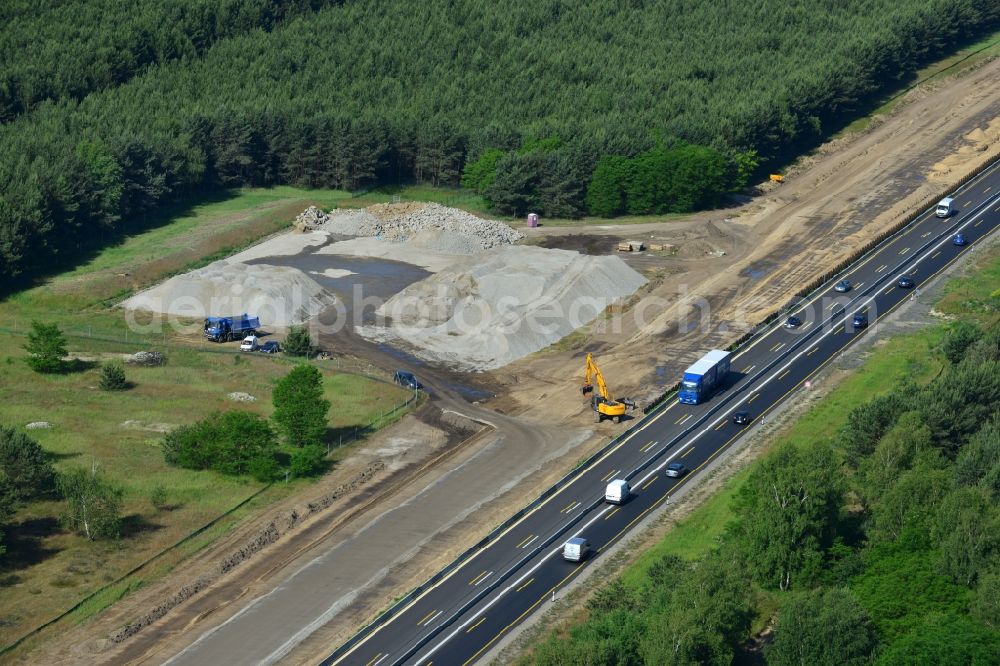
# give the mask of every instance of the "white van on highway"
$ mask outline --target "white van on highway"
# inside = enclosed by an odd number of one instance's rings
[[[617,479],[609,482],[606,488],[605,499],[607,503],[620,505],[625,503],[628,499],[630,495],[630,487],[627,481],[622,479]]]
[[[586,558],[590,550],[590,545],[588,541],[581,537],[575,537],[570,539],[564,544],[563,551],[563,559],[568,561],[579,562]]]
[[[940,218],[948,218],[953,212],[953,198],[948,197],[941,200],[936,207],[936,216]]]

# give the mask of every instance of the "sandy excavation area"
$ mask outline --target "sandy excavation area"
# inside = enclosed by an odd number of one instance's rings
[[[345,318],[363,337],[393,345],[426,360],[464,371],[496,369],[555,343],[635,293],[647,280],[617,256],[593,256],[572,250],[517,245],[524,235],[504,223],[436,204],[406,203],[324,212],[312,206],[297,217],[294,232],[277,236],[225,260],[171,279],[124,302],[126,308],[195,318],[244,313],[260,316],[263,326],[280,327],[303,323],[339,307],[352,315]]]

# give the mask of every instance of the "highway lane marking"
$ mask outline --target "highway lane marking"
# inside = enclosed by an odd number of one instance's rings
[[[588,469],[592,469],[594,465],[602,461],[612,454],[617,452],[621,447],[623,445],[638,433],[652,425],[670,408],[677,403],[672,403],[653,417],[646,423],[642,426],[636,430],[636,432],[629,434],[619,445],[608,451],[597,461],[595,461],[595,464],[590,466]],[[820,366],[807,376],[807,378],[813,376],[817,372],[828,364],[841,350],[853,341],[853,337],[843,345],[838,348],[838,350],[831,355],[830,358],[826,359]],[[378,632],[378,630],[388,625],[380,625],[377,629],[367,636],[360,642],[353,647],[353,648],[343,655],[342,655],[337,659],[337,663],[341,662],[344,658],[353,652],[357,648],[364,644],[371,636]],[[521,521],[517,521],[519,522],[511,526],[495,539],[488,545],[483,549],[479,552],[482,553],[487,548],[492,545],[500,541],[501,538],[511,529],[517,526]],[[447,575],[440,581],[435,585],[429,588],[421,595],[410,604],[416,603],[420,598],[426,594],[431,590],[439,586],[443,581],[448,579],[452,575]],[[533,611],[534,609],[544,598],[542,598],[524,613],[513,623],[507,627],[509,630],[509,627],[518,622],[527,614]],[[549,501],[553,498],[551,497],[545,502],[541,503],[541,504],[533,509],[533,510],[526,513],[522,520],[528,516],[536,512]],[[927,278],[929,280],[933,279],[933,278],[948,266],[954,263],[955,259],[952,259],[943,267]],[[882,315],[884,316],[896,308],[904,300],[900,300],[900,301],[896,303],[885,313]],[[799,386],[797,385],[791,389],[784,395],[773,404],[778,404],[789,393],[793,390]],[[700,469],[712,459],[713,459],[718,452],[718,451],[710,456],[698,469]],[[980,216],[986,211],[981,211],[963,225],[963,226],[967,226],[971,221],[971,219],[975,219]],[[580,567],[578,567],[566,577],[563,582],[573,576],[578,571]],[[798,358],[802,356],[802,353],[800,353],[788,362],[788,365],[798,360]],[[560,489],[555,494],[554,492],[553,497],[559,494],[563,490],[570,486],[568,485]],[[855,267],[855,271],[867,262],[868,261],[864,261]],[[732,406],[727,413],[727,414],[732,412],[736,407],[736,405]],[[872,296],[864,305],[868,304],[875,299]],[[810,354],[814,352],[818,349],[818,346],[813,348],[814,349],[808,353]],[[541,562],[532,569],[532,571],[536,570],[541,564]],[[945,240],[943,240],[938,244],[938,248],[939,247],[944,244]],[[482,649],[477,654],[473,659],[473,660],[478,657],[478,655],[482,653]],[[495,641],[495,637],[487,646],[484,646],[484,650],[490,644]],[[728,445],[728,443],[722,447],[720,447],[719,452]],[[440,643],[432,652],[436,651],[440,647]],[[701,435],[704,433],[700,433],[694,437],[695,439]],[[996,212],[1000,212],[1000,207],[996,208]],[[917,260],[920,261],[926,258],[926,255],[920,259]],[[768,383],[771,379],[767,379],[764,383]],[[460,568],[453,572],[452,574],[456,573]],[[694,476],[692,475],[685,478],[691,478]],[[630,529],[630,526],[628,526],[624,529]],[[551,553],[554,554],[558,552],[558,550]],[[892,291],[891,287],[888,291]],[[453,634],[453,635],[457,634],[457,631]],[[962,226],[958,228],[961,230]],[[661,499],[666,499],[666,496],[663,498]],[[396,615],[398,617],[401,613]],[[445,640],[450,640],[450,636],[449,638]],[[642,513],[645,514],[646,510]],[[498,638],[500,634],[498,634],[497,637]],[[838,333],[841,331],[837,331]],[[588,525],[592,523],[588,523]],[[801,384],[802,382],[798,383]],[[881,317],[878,318],[881,319]]]
[[[537,600],[519,616],[498,633],[468,660],[464,662],[464,666],[472,663],[499,638],[510,629],[531,613],[547,598],[550,591],[553,591],[577,574],[585,563],[581,563],[561,581],[557,585],[553,587]],[[775,406],[781,403],[791,392],[799,387],[802,383],[816,374],[837,357],[837,355],[853,341],[853,338],[841,346],[825,360],[820,365],[784,394],[772,403],[772,406],[768,408],[765,412],[770,411]],[[611,544],[627,531],[637,522],[661,503],[669,498],[669,494],[665,494],[652,505],[635,518],[607,543]],[[726,448],[737,438],[742,435],[742,432],[737,434],[721,446],[706,459],[694,472],[700,470],[718,455],[718,453]],[[695,473],[691,473],[679,481],[674,487],[675,490],[689,479],[694,477]],[[802,356],[803,352],[800,352],[796,357],[792,359],[786,364],[786,368],[789,367]],[[893,305],[882,316],[886,315],[897,307],[905,300],[901,300]],[[432,650],[431,654],[439,649],[441,645],[450,640],[450,636]],[[707,428],[694,436],[692,442],[706,432]],[[547,558],[545,558],[535,566],[529,574],[538,568]],[[928,278],[928,280],[932,278],[942,271],[945,267],[941,269]],[[727,415],[737,408],[734,406],[728,410]],[[813,348],[808,354],[812,353],[818,349],[818,346]],[[870,304],[874,299],[873,296],[864,306]],[[588,527],[594,521],[590,521],[584,528]],[[664,466],[672,457],[664,461]],[[768,383],[771,379],[767,379],[764,383]],[[498,596],[490,605],[498,600]],[[948,263],[949,266],[954,260]]]
[[[987,194],[992,190],[992,186],[986,187],[984,191],[983,189],[983,194]]]
[[[967,207],[971,205],[973,203],[971,199],[964,204],[963,203],[963,207]]]
[[[751,365],[744,368],[741,372],[741,374],[747,374],[756,367],[755,365]]]
[[[695,450],[694,447],[690,447],[680,457],[682,459],[686,457],[688,455]]]
[[[489,573],[485,575],[487,576],[482,577],[479,581],[475,583],[475,586],[477,586],[493,575],[494,571],[489,571]]]
[[[640,452],[646,452],[652,448],[658,442],[654,441],[650,441],[649,443],[640,448]]]
[[[580,506],[582,502],[576,501],[569,504],[566,508],[561,511],[561,513],[565,513],[567,514],[571,512]]]
[[[875,272],[877,273],[881,273],[882,272],[888,268],[888,264],[884,264],[877,268]]]
[[[539,538],[538,535],[535,535],[522,546],[522,548],[527,548],[532,543]]]
[[[750,404],[760,396],[760,392],[756,392],[747,402],[747,404]]]
[[[715,427],[715,430],[719,430],[723,428],[726,424],[728,422],[725,420],[721,420],[723,421],[720,421],[718,426]]]
[[[489,573],[485,570],[473,578],[469,581],[469,585],[478,585],[477,581],[481,581],[479,580]]]
[[[809,356],[818,351],[818,346],[814,347],[805,355]]]
[[[434,616],[436,612],[436,610],[431,610],[427,615],[417,622],[418,626],[423,624]]]
[[[860,282],[855,285],[855,288],[861,288],[864,284],[864,282]]]
[[[771,349],[772,352],[776,352],[786,346],[784,342],[782,342]]]
[[[931,257],[931,258],[935,258],[941,254],[941,250],[938,250],[938,251],[934,253]]]
[[[921,238],[925,238],[930,235],[931,235],[932,231],[929,231],[921,235]]]
[[[478,622],[471,626],[466,630],[466,633],[469,633],[475,629],[481,624],[485,621],[485,616],[482,616],[479,620]]]
[[[689,413],[685,416],[676,422],[677,425],[682,425],[688,421],[688,420],[694,415]]]
[[[380,652],[365,665],[368,666],[375,666],[381,662],[389,656],[388,653],[383,654]]]
[[[994,212],[1000,212],[1000,206],[998,206],[998,207],[994,209]]]
[[[779,380],[782,379],[790,373],[790,369],[788,369],[778,377]]]
[[[894,286],[890,286],[888,289],[883,292],[883,295],[887,295],[893,291],[895,287]]]
[[[828,309],[831,310],[832,310],[840,304],[839,302],[835,301],[836,302],[831,303]]]
[[[532,540],[533,535],[531,534],[530,534],[524,538],[519,544],[517,544],[516,548],[522,548],[528,543]]]
[[[980,225],[983,221],[981,218],[975,225],[972,226],[975,228],[980,226]]]
[[[532,578],[526,582],[519,587],[516,588],[515,592],[520,592],[530,585],[530,584],[536,579]]]
[[[609,472],[605,476],[601,478],[601,481],[606,481],[616,474],[619,470],[618,469],[614,469]]]
[[[641,486],[641,490],[646,490],[658,477],[654,475],[653,477],[649,479],[646,483]]]
[[[616,507],[616,508],[604,516],[604,520],[608,520],[609,519],[618,512],[620,511],[621,507]]]
[[[906,254],[910,249],[910,247],[906,247],[898,253],[901,255]]]

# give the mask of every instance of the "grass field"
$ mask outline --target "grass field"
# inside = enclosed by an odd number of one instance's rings
[[[173,218],[144,223],[134,235],[36,286],[0,300],[0,326],[8,341],[0,352],[0,423],[21,426],[34,421],[51,422],[52,428],[30,431],[61,469],[96,466],[124,487],[124,536],[118,543],[90,543],[59,528],[60,502],[36,502],[20,510],[5,526],[7,553],[0,568],[0,648],[261,490],[265,486],[248,478],[227,478],[212,472],[184,470],[165,465],[159,445],[164,429],[199,419],[216,410],[241,409],[269,416],[273,384],[293,366],[285,359],[236,352],[235,345],[213,345],[191,337],[130,332],[123,312],[109,307],[126,285],[139,287],[253,242],[258,238],[288,227],[295,215],[311,202],[329,209],[348,193],[336,191],[307,191],[286,187],[235,192],[231,199],[201,203],[178,211]],[[334,443],[344,434],[346,440],[406,400],[410,393],[386,381],[341,371],[341,361],[316,362],[323,373],[326,396],[331,402],[329,425]],[[132,578],[101,593],[73,615],[78,621],[181,563],[182,559],[228,531],[239,520],[298,490],[307,482],[280,483],[157,564],[144,578]],[[24,364],[24,336],[32,319],[58,323],[69,335],[69,350],[94,367],[65,375],[37,375]],[[99,362],[150,347],[165,352],[168,362],[160,368],[126,368],[127,377],[135,386],[126,392],[108,393],[98,390]],[[149,498],[155,487],[166,491],[167,508],[156,509]],[[235,403],[226,396],[236,390],[256,396],[253,403]],[[351,450],[347,446],[331,458],[335,461]],[[398,413],[379,421],[381,427]]]

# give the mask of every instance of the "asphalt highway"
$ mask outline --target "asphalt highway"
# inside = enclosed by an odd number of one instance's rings
[[[634,431],[580,474],[362,640],[336,650],[322,663],[385,666],[404,664],[470,664],[481,658],[511,629],[541,607],[564,586],[743,435],[747,426],[733,424],[732,413],[745,410],[758,423],[793,393],[808,389],[809,379],[859,337],[875,332],[877,322],[964,253],[970,251],[1000,223],[1000,168],[995,165],[953,194],[957,211],[947,219],[936,218],[932,209],[864,256],[787,314],[799,316],[803,323],[795,328],[784,327],[784,318],[760,334],[734,355],[729,381],[719,393],[700,405],[683,405],[674,401],[645,418]],[[592,545],[591,557],[578,564],[562,560],[561,545],[574,535],[586,538]],[[634,495],[622,506],[607,505],[603,500],[607,480],[628,478]],[[671,462],[682,462],[690,471],[681,478],[667,478],[664,468]],[[851,322],[858,311],[868,313],[868,327],[855,329]],[[853,283],[848,293],[836,293],[833,285],[843,278]],[[900,275],[912,276],[916,286],[908,289],[897,285]],[[952,244],[955,233],[962,233],[969,243],[963,246]]]

